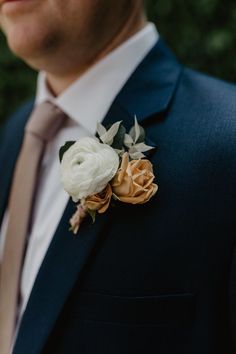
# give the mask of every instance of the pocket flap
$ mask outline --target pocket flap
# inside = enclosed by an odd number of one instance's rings
[[[175,294],[155,296],[140,296],[135,297],[106,295],[95,293],[88,293],[84,292],[81,293],[77,302],[78,306],[76,310],[81,319],[93,321],[112,322],[118,323],[137,324],[162,325],[186,326],[193,320],[195,309],[195,298],[194,294],[188,293]]]

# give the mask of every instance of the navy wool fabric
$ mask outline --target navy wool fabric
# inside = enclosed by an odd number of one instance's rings
[[[159,191],[149,203],[142,205],[117,204],[105,214],[98,216],[94,225],[87,218],[76,238],[68,229],[68,221],[74,210],[73,202],[69,202],[39,272],[21,324],[13,354],[210,354],[235,353],[234,342],[236,335],[236,296],[235,205],[236,189],[235,185],[236,167],[236,87],[188,69],[179,64],[164,42],[160,40],[136,70],[116,98],[104,120],[104,124],[109,124],[121,119],[127,128],[131,127],[135,115],[146,130],[148,144],[155,145],[156,149],[149,157],[153,164]],[[14,166],[22,141],[24,126],[34,105],[31,101],[7,121],[0,145],[0,223],[6,208]]]

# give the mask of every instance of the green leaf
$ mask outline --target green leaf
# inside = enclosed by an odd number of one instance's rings
[[[95,223],[96,217],[96,211],[89,209],[87,211],[90,216],[91,216],[93,223]]]
[[[60,148],[59,153],[59,157],[61,163],[64,153],[77,141],[68,141]]]
[[[136,144],[141,143],[143,143],[145,140],[146,135],[145,132],[144,128],[142,126],[138,126],[140,127],[140,133],[139,137],[136,142]]]
[[[122,125],[120,125],[116,135],[115,136],[113,140],[112,147],[113,148],[118,150],[122,150],[124,143],[125,133],[126,135],[126,130],[124,126]]]

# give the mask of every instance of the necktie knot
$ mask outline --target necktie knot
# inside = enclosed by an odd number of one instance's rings
[[[61,126],[66,116],[60,109],[50,102],[46,101],[37,106],[33,112],[25,128],[25,131],[36,136],[43,141],[47,142],[53,138]]]

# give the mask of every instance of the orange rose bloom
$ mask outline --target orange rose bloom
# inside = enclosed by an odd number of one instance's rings
[[[110,184],[108,184],[105,189],[101,192],[97,194],[90,196],[86,198],[83,206],[87,209],[94,211],[96,211],[101,214],[102,213],[104,213],[108,208],[111,200],[112,194],[112,190]]]
[[[128,153],[125,153],[122,158],[121,166],[113,179],[111,183],[113,192],[117,199],[121,201],[126,203],[137,204],[143,204],[147,202],[154,196],[158,189],[157,185],[153,183],[155,177],[153,173],[153,168],[151,163],[149,160],[143,159],[129,161],[129,157]]]

